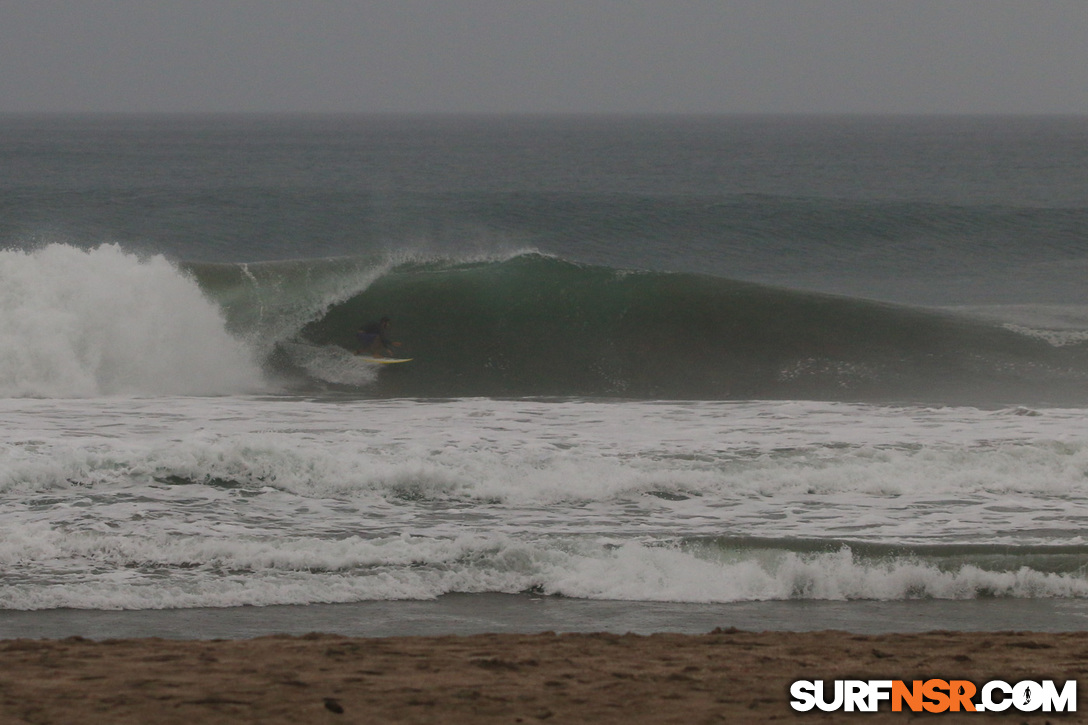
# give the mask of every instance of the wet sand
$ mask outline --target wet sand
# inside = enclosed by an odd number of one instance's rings
[[[878,713],[795,713],[790,707],[789,683],[797,679],[966,679],[979,684],[989,680],[1080,680],[1088,670],[1088,633],[970,632],[870,635],[835,632],[747,632],[730,629],[704,634],[488,634],[465,636],[360,638],[321,634],[233,640],[116,639],[0,640],[0,723],[186,723],[570,723],[839,722],[845,719],[861,722],[1007,723],[1088,722],[1081,714],[1029,713],[892,713],[886,702]]]

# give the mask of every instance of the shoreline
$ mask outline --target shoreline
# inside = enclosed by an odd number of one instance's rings
[[[1076,680],[1088,673],[1088,632],[950,632],[862,635],[839,631],[753,632],[729,628],[701,634],[536,633],[357,638],[329,634],[277,635],[237,640],[106,639],[0,640],[0,722],[165,723],[459,723],[570,722],[633,723],[761,722],[782,719],[797,723],[834,721],[843,717],[863,718],[865,723],[906,722],[913,713],[890,711],[886,702],[876,714],[796,713],[789,707],[789,685],[795,679],[965,679],[980,684],[990,680]],[[1083,722],[1081,714],[1009,712],[987,715],[988,723]],[[943,713],[939,722],[978,722],[973,713]]]
[[[702,634],[718,628],[736,628],[748,631],[798,631],[833,630],[864,634],[918,633],[936,630],[1074,632],[1088,629],[1088,601],[1070,598],[1012,598],[953,600],[781,600],[725,603],[688,603],[582,599],[526,594],[447,594],[432,600],[381,600],[350,603],[138,610],[67,609],[5,610],[0,618],[0,639],[61,639],[72,636],[100,639],[159,637],[169,639],[244,639],[277,634],[301,635],[313,632],[359,637],[468,635],[489,633],[578,632]]]

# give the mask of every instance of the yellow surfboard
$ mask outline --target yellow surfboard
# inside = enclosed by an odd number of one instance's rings
[[[412,358],[399,358],[377,357],[362,355],[355,356],[364,362],[378,364],[383,364],[404,363],[412,360]]]

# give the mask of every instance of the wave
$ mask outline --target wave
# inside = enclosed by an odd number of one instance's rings
[[[1062,329],[1059,346],[1043,331],[966,315],[779,288],[699,274],[638,271],[582,264],[526,250],[482,258],[434,258],[391,255],[246,264],[173,263],[160,256],[139,257],[110,244],[87,251],[56,243],[35,251],[0,251],[0,334],[6,343],[0,357],[0,395],[53,397],[125,394],[219,394],[284,389],[380,397],[559,396],[646,399],[717,399],[790,398],[871,401],[904,400],[958,403],[1035,404],[1085,402],[1088,348],[1077,334]],[[384,315],[394,318],[394,334],[413,363],[379,371],[354,357],[354,332],[361,324]]]
[[[1081,344],[1052,345],[1044,336],[966,315],[772,287],[700,274],[636,271],[582,264],[531,251],[489,259],[371,259],[315,260],[248,265],[193,265],[189,267],[211,297],[223,303],[231,329],[261,351],[270,369],[303,385],[350,388],[375,396],[599,396],[641,399],[715,399],[784,398],[961,402],[1039,403],[1084,400],[1088,350]],[[414,363],[378,372],[351,358],[355,331],[361,324],[384,315],[394,318],[394,334]]]

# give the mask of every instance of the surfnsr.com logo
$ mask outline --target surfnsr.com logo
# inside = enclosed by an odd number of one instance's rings
[[[990,681],[979,687],[967,680],[922,680],[836,680],[829,682],[818,680],[797,680],[790,686],[791,706],[795,711],[806,712],[816,708],[823,711],[876,712],[885,701],[893,712],[904,711],[937,713],[948,712],[1001,712],[1012,709],[1022,712],[1076,712],[1077,686],[1074,680],[1065,681],[1060,688],[1053,680],[1009,682],[998,680]]]

